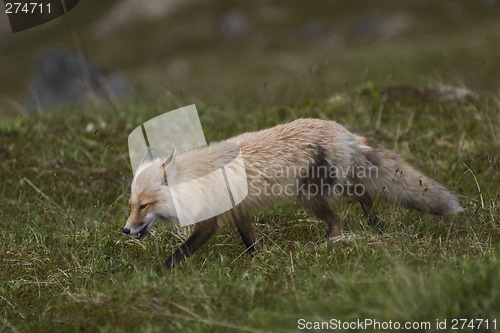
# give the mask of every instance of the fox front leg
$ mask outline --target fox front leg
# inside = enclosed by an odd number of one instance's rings
[[[172,254],[167,258],[163,267],[169,269],[173,268],[175,263],[179,262],[192,255],[196,251],[214,235],[218,229],[217,220],[216,218],[212,218],[207,220],[200,222],[196,224],[193,232],[183,245],[182,245]]]

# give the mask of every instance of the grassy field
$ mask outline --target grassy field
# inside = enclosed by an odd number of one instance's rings
[[[488,6],[485,1],[309,1],[238,2],[217,0],[178,2],[173,11],[152,19],[132,15],[112,32],[100,33],[98,28],[113,23],[119,1],[83,1],[67,15],[32,30],[15,34],[0,32],[0,314],[0,332],[294,332],[315,322],[337,324],[365,319],[420,324],[420,329],[357,327],[348,331],[500,332],[500,63],[499,22],[500,6]],[[227,224],[197,254],[160,278],[154,269],[189,236],[190,229],[158,222],[149,236],[139,242],[120,232],[129,213],[127,204],[132,173],[128,165],[127,135],[142,122],[178,107],[195,103],[208,142],[304,117],[331,119],[390,148],[433,178],[451,187],[467,210],[456,216],[443,218],[378,203],[375,209],[388,226],[382,235],[368,226],[359,207],[343,200],[334,207],[343,221],[346,238],[336,242],[324,239],[324,225],[292,202],[255,215],[254,220],[264,250],[252,257],[247,255],[234,225]],[[130,100],[31,114],[22,107],[40,49],[61,45],[95,60],[105,68],[124,73],[136,89]],[[243,20],[243,34],[232,39],[223,32],[227,17]],[[476,329],[452,321],[461,319],[489,319]],[[466,87],[475,93],[448,86]]]
[[[126,144],[128,132],[143,121],[180,106],[167,98],[157,104],[125,104],[54,112],[36,117],[16,117],[0,124],[1,183],[0,188],[0,331],[5,332],[85,331],[120,332],[210,331],[215,332],[280,332],[297,331],[299,323],[336,319],[346,321],[369,318],[380,321],[431,323],[433,332],[437,321],[447,320],[447,331],[451,331],[452,319],[489,319],[490,325],[477,331],[500,331],[500,201],[499,196],[500,104],[497,96],[485,94],[464,99],[448,99],[435,88],[421,89],[409,86],[387,87],[368,84],[299,105],[232,109],[210,106],[197,107],[207,140],[212,141],[250,130],[255,130],[302,117],[336,119],[353,131],[372,137],[395,151],[433,177],[449,185],[458,195],[467,211],[451,218],[430,216],[381,203],[376,206],[380,216],[388,225],[386,232],[380,235],[367,225],[359,208],[343,201],[335,208],[345,223],[346,240],[334,242],[323,239],[323,224],[305,213],[297,204],[282,205],[254,216],[259,236],[266,249],[253,257],[247,256],[235,228],[228,224],[201,250],[174,270],[160,277],[153,272],[167,254],[183,242],[189,230],[159,222],[148,237],[140,241],[123,236],[121,228],[128,215],[127,199],[131,177]]]

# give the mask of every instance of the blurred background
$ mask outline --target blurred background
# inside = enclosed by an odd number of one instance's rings
[[[268,1],[184,0],[112,1],[82,0],[70,12],[48,23],[12,34],[7,16],[2,10],[0,18],[0,116],[9,117],[34,111],[43,112],[54,108],[85,104],[92,105],[124,99],[138,101],[170,99],[181,105],[195,103],[199,106],[225,105],[253,109],[275,105],[296,105],[318,98],[327,98],[337,91],[360,88],[367,85],[392,86],[443,84],[478,91],[500,92],[500,0],[461,0],[313,1]]]

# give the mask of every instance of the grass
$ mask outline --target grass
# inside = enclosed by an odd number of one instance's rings
[[[224,106],[204,105],[198,109],[207,140],[213,141],[246,131],[263,128],[300,117],[317,117],[337,120],[353,131],[370,136],[397,152],[431,176],[447,184],[457,193],[467,211],[459,215],[447,218],[430,216],[380,203],[377,208],[381,217],[389,223],[387,231],[380,235],[366,225],[359,208],[342,201],[336,209],[343,220],[348,240],[337,242],[323,240],[323,224],[310,217],[293,202],[257,214],[254,219],[265,250],[253,257],[246,256],[235,227],[227,225],[201,250],[174,270],[160,277],[153,272],[168,253],[178,247],[189,231],[166,223],[157,224],[149,236],[141,241],[126,237],[119,232],[128,214],[127,202],[131,173],[127,165],[127,135],[135,126],[157,115],[178,107],[171,98],[156,104],[133,103],[74,110],[62,110],[34,117],[16,117],[0,124],[1,185],[0,192],[0,330],[5,332],[84,331],[116,332],[141,331],[277,332],[296,331],[299,318],[309,321],[350,320],[369,318],[379,320],[431,322],[447,319],[449,332],[452,319],[490,319],[490,327],[481,331],[499,331],[500,319],[500,202],[499,197],[500,105],[497,96],[485,94],[473,99],[444,101],[431,94],[416,95],[410,87],[383,87],[367,84],[302,104],[227,110]],[[85,130],[91,122],[98,130]],[[492,328],[491,321],[497,319],[497,329]]]
[[[452,319],[489,319],[490,325],[474,331],[500,331],[500,103],[498,95],[498,6],[486,7],[479,2],[376,3],[372,1],[305,4],[299,1],[263,5],[218,0],[211,4],[185,2],[174,14],[155,21],[137,18],[108,37],[95,34],[95,26],[111,13],[114,4],[81,3],[67,15],[38,28],[3,38],[0,65],[0,96],[0,332],[166,332],[289,332],[298,330],[299,320],[322,323],[335,319],[348,322],[366,318],[383,321],[432,323],[431,328],[412,331],[437,331],[436,320],[448,322],[442,332],[452,331]],[[323,224],[305,213],[296,202],[255,214],[254,221],[265,249],[253,257],[246,255],[237,231],[229,223],[190,259],[159,278],[154,270],[189,234],[189,229],[159,222],[142,242],[124,236],[120,231],[128,215],[127,202],[131,178],[127,150],[127,136],[136,126],[157,115],[196,102],[207,141],[220,140],[239,133],[264,128],[302,117],[335,119],[353,131],[374,138],[456,192],[466,211],[454,217],[435,217],[381,203],[375,205],[380,217],[388,223],[386,232],[380,235],[366,224],[360,208],[342,200],[336,207],[348,238],[338,242],[325,240]],[[39,49],[52,44],[63,44],[127,75],[136,87],[136,98],[113,105],[96,105],[26,116],[21,103]],[[414,24],[408,32],[389,38],[355,35],[358,20],[380,13],[389,16],[407,13]],[[252,29],[249,35],[231,42],[218,34],[221,17],[233,9],[245,15]],[[435,83],[464,86],[480,93],[463,98],[448,98]],[[306,35],[309,24],[322,26],[325,34],[315,37]],[[351,331],[382,331],[375,326]]]

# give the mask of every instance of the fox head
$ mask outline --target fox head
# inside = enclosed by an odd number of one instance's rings
[[[175,149],[172,153],[165,161],[162,160],[158,151],[154,148],[149,148],[146,156],[137,169],[132,182],[131,189],[131,195],[129,200],[130,210],[130,214],[122,230],[127,235],[135,235],[136,239],[141,239],[146,236],[159,218],[175,218],[175,212],[168,188],[167,179],[167,170],[171,169],[175,162]]]

